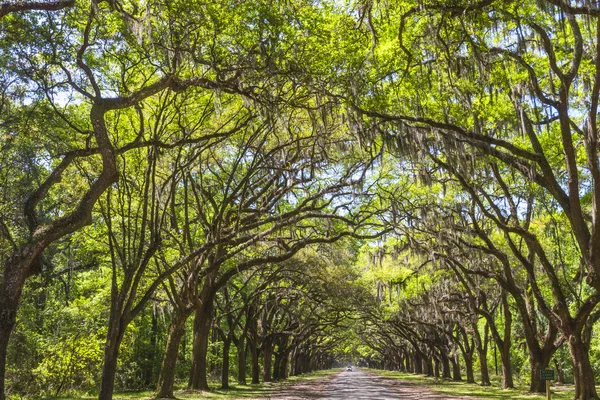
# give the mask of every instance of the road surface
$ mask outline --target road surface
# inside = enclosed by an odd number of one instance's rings
[[[345,371],[341,372],[331,377],[320,379],[305,381],[295,385],[284,387],[277,391],[271,396],[272,400],[324,399],[333,400],[344,399],[351,400],[385,400],[390,399],[413,400],[477,400],[473,398],[456,397],[430,392],[423,388],[416,385],[389,378],[382,377],[372,373],[363,372],[355,368],[353,372]]]

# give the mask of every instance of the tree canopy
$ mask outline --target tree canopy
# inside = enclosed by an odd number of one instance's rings
[[[500,363],[503,389],[526,383],[532,393],[545,390],[539,372],[553,366],[561,383],[572,383],[575,400],[597,399],[600,303],[600,180],[598,111],[600,94],[600,6],[592,0],[551,0],[251,1],[81,0],[6,1],[0,3],[0,398],[50,396],[97,389],[100,400],[110,400],[116,390],[151,388],[158,398],[173,398],[176,386],[184,381],[190,389],[209,390],[211,374],[227,389],[232,373],[239,384],[276,380],[345,362],[492,385]]]

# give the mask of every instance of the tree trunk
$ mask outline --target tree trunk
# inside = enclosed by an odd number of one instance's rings
[[[562,364],[562,360],[561,360],[560,364],[556,358],[554,360],[554,364],[557,371],[557,378],[556,383],[562,385],[565,383],[565,374],[564,369]]]
[[[442,378],[445,379],[449,379],[451,378],[450,365],[448,357],[446,354],[442,353],[441,357],[442,367]]]
[[[263,343],[263,382],[272,382],[272,377],[271,373],[272,369],[272,361],[273,349],[274,345],[272,344],[270,340],[266,339]]]
[[[281,357],[279,368],[279,379],[284,380],[288,378],[288,370],[289,356],[289,352],[286,351]]]
[[[11,333],[15,325],[15,319],[11,317],[12,311],[5,309],[0,309],[0,400],[5,400],[5,373],[7,353],[8,344]]]
[[[575,390],[574,400],[594,400],[598,398],[595,385],[595,379],[590,360],[588,347],[586,345],[583,341],[580,333],[574,332],[568,339],[568,343],[573,365],[573,371]]]
[[[104,361],[102,373],[101,384],[99,395],[99,400],[111,400],[114,389],[114,383],[120,346],[124,333],[125,327],[127,323],[121,321],[121,316],[111,311],[107,336],[104,352]],[[120,308],[116,303],[113,307]]]
[[[422,365],[421,354],[417,351],[416,351],[413,353],[414,357],[414,373],[417,374],[422,374],[423,372]]]
[[[221,389],[229,389],[229,355],[231,343],[231,337],[226,337],[223,343],[222,369],[221,374]]]
[[[247,346],[245,341],[245,337],[242,335],[239,339],[236,347],[237,349],[238,373],[238,384],[242,385],[246,385],[246,360]]]
[[[467,379],[467,383],[475,383],[474,375],[473,362],[472,354],[466,355],[465,353],[464,357],[465,361],[465,367]]]
[[[450,361],[452,365],[452,380],[455,381],[462,381],[460,366],[459,361],[459,356],[457,353],[454,357],[450,358]]]
[[[251,367],[252,379],[251,384],[259,384],[260,382],[259,375],[260,377],[259,354],[259,350],[257,344],[251,340],[250,346],[251,354]]]
[[[482,338],[478,330],[477,319],[475,319],[473,323],[474,336],[476,347],[479,357],[481,377],[481,386],[491,386],[487,361],[488,337],[488,333],[489,327],[487,323],[484,328],[484,337]]]
[[[503,375],[502,384],[503,389],[514,388],[514,386],[510,356],[510,351],[512,343],[512,339],[511,335],[512,331],[512,314],[509,307],[507,294],[504,290],[502,293],[502,300],[504,320],[504,336],[502,341],[497,343],[497,347],[501,350],[502,370]]]
[[[0,283],[0,400],[5,400],[5,378],[8,347],[10,336],[15,326],[22,290],[29,272],[30,266],[24,258],[14,256],[5,261],[4,268]]]
[[[194,326],[193,355],[189,386],[191,389],[204,390],[210,390],[207,380],[207,358],[209,337],[212,322],[213,302],[213,298],[207,296],[202,300],[202,305],[195,312]]]
[[[414,373],[414,370],[412,364],[412,355],[409,353],[408,352],[405,359],[406,365],[406,371],[410,373]]]
[[[297,354],[297,350],[298,349],[294,348],[290,355],[290,364],[289,375],[292,376],[296,375],[296,366]]]
[[[533,351],[531,350],[529,351],[530,359],[531,377],[530,384],[530,392],[534,393],[545,393],[545,381],[541,380],[540,373],[541,370],[547,368],[554,351],[545,352],[542,350]]]
[[[181,339],[185,333],[185,325],[190,313],[179,313],[174,316],[170,326],[167,341],[165,352],[163,359],[162,366],[158,382],[156,394],[156,399],[167,398],[174,398],[173,389],[175,378],[176,365],[178,357]]]
[[[502,389],[514,388],[514,386],[510,356],[510,340],[505,337],[504,342],[504,347],[501,347],[502,375]]]
[[[490,386],[491,384],[489,376],[489,373],[487,361],[487,353],[486,348],[483,348],[482,351],[479,351],[480,370],[481,372],[481,385],[484,386]]]
[[[423,358],[423,369],[426,376],[432,376],[434,375],[432,358],[428,356],[427,356]]]

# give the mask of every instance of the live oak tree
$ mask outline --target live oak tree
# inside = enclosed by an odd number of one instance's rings
[[[429,154],[438,160],[448,155],[443,164],[453,175],[455,170],[470,178],[469,166],[473,160],[485,159],[497,164],[507,196],[517,196],[508,177],[513,174],[530,183],[533,194],[541,191],[552,200],[565,216],[576,241],[589,286],[595,290],[574,315],[553,277],[555,267],[549,263],[538,241],[522,226],[512,226],[514,213],[504,221],[495,217],[499,227],[509,236],[522,238],[542,264],[553,288],[554,307],[547,310],[569,345],[575,368],[576,398],[589,399],[596,396],[587,346],[581,336],[588,317],[597,302],[599,262],[597,203],[599,191],[598,170],[596,157],[598,85],[597,28],[598,10],[592,5],[564,1],[512,2],[485,1],[469,4],[439,1],[419,4],[401,3],[388,12],[370,12],[374,42],[390,44],[398,56],[394,63],[386,63],[387,55],[375,52],[372,61],[383,69],[372,73],[380,79],[362,96],[352,100],[359,115],[373,117],[368,128],[372,133],[382,132],[394,138],[397,147],[411,153]],[[397,29],[384,31],[377,28],[392,23]],[[496,206],[500,215],[509,207]],[[389,101],[400,96],[403,101]],[[436,92],[435,101],[429,96]],[[400,32],[392,37],[390,31]]]
[[[4,237],[8,244],[4,256],[0,293],[0,392],[3,399],[6,349],[15,320],[23,285],[28,277],[38,272],[42,254],[51,244],[90,223],[94,205],[107,188],[117,181],[119,174],[118,154],[132,148],[147,145],[147,138],[135,135],[134,120],[130,132],[117,136],[110,128],[107,120],[113,112],[138,107],[142,101],[166,89],[180,92],[189,87],[202,87],[209,90],[221,88],[225,91],[238,91],[239,87],[225,76],[218,76],[219,83],[205,76],[208,71],[190,67],[190,51],[184,55],[182,37],[170,31],[171,27],[159,24],[152,14],[138,9],[133,14],[114,4],[95,3],[69,8],[65,11],[47,14],[31,12],[5,15],[1,21],[6,33],[2,39],[2,48],[8,58],[3,61],[3,84],[5,92],[27,92],[20,88],[36,88],[32,95],[21,95],[21,100],[47,101],[56,118],[63,121],[61,131],[66,133],[68,140],[60,141],[60,147],[46,150],[47,161],[37,161],[41,171],[36,185],[16,206],[21,214],[5,225]],[[73,176],[71,180],[80,186],[71,201],[48,202],[57,192],[61,179]],[[97,167],[84,173],[81,180],[75,172],[77,161],[87,159],[100,159]],[[11,124],[6,137],[23,137],[33,132],[19,130],[18,124]],[[162,46],[153,46],[161,34],[171,38],[175,51]],[[156,22],[152,31],[143,31],[141,20]],[[22,9],[49,8],[32,2],[19,5]],[[198,40],[198,36],[188,35],[185,39]],[[48,136],[52,141],[56,131],[50,131]],[[12,12],[12,8],[4,5],[3,11]],[[168,9],[172,13],[181,15],[174,9]],[[55,211],[48,214],[49,205]]]

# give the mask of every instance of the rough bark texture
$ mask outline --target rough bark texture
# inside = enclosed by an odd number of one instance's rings
[[[473,360],[471,354],[470,356],[464,355],[465,363],[465,370],[467,378],[467,382],[470,383],[475,383],[473,365]]]
[[[414,368],[414,373],[417,374],[421,374],[423,373],[422,362],[421,356],[418,351],[416,351],[413,353],[414,359],[414,364],[413,362]]]
[[[252,379],[251,384],[260,384],[260,378],[259,353],[258,348],[256,343],[251,341],[250,345],[251,355],[251,367]]]
[[[226,338],[223,343],[222,365],[221,376],[221,389],[229,389],[229,355],[231,344],[231,338]]]
[[[445,379],[449,379],[451,378],[450,365],[449,360],[446,354],[442,353],[441,359],[442,367],[442,378]]]
[[[119,321],[110,321],[104,353],[104,361],[102,373],[100,393],[99,394],[99,400],[112,400],[112,397],[114,389],[114,383],[120,346],[124,333],[120,326]]]
[[[573,372],[575,388],[575,394],[574,399],[579,400],[596,400],[598,397],[595,385],[594,375],[589,356],[589,350],[582,340],[581,335],[575,332],[569,337],[568,342],[570,352],[573,363]]]
[[[5,264],[5,268],[0,285],[0,400],[5,400],[5,374],[6,362],[9,339],[16,322],[16,318],[23,286],[28,273],[28,267],[24,260],[19,257],[11,257]]]
[[[263,353],[263,382],[272,382],[272,365],[273,345],[270,340],[265,340],[262,347]]]
[[[238,371],[238,384],[243,385],[247,385],[246,378],[246,358],[247,348],[243,335],[239,340],[237,347]]]
[[[452,380],[455,381],[462,381],[461,373],[458,354],[456,354],[455,357],[450,359],[452,366]]]
[[[213,305],[212,298],[210,302],[203,302],[203,305],[196,310],[194,324],[193,356],[190,380],[190,388],[200,390],[210,390],[207,380],[207,364],[208,344],[212,320],[212,311]]]
[[[554,351],[550,352],[544,351],[543,350],[533,351],[530,348],[530,364],[531,368],[530,387],[530,392],[545,393],[545,381],[542,381],[540,377],[540,371],[548,367],[551,358]]]
[[[173,320],[170,325],[165,352],[163,359],[162,365],[157,387],[156,398],[174,398],[173,389],[175,378],[176,365],[178,357],[181,340],[185,332],[185,324],[189,315],[180,314],[174,316]]]
[[[481,385],[484,386],[490,386],[491,384],[489,376],[489,371],[487,361],[487,351],[483,351],[479,353],[480,368],[481,376]]]

